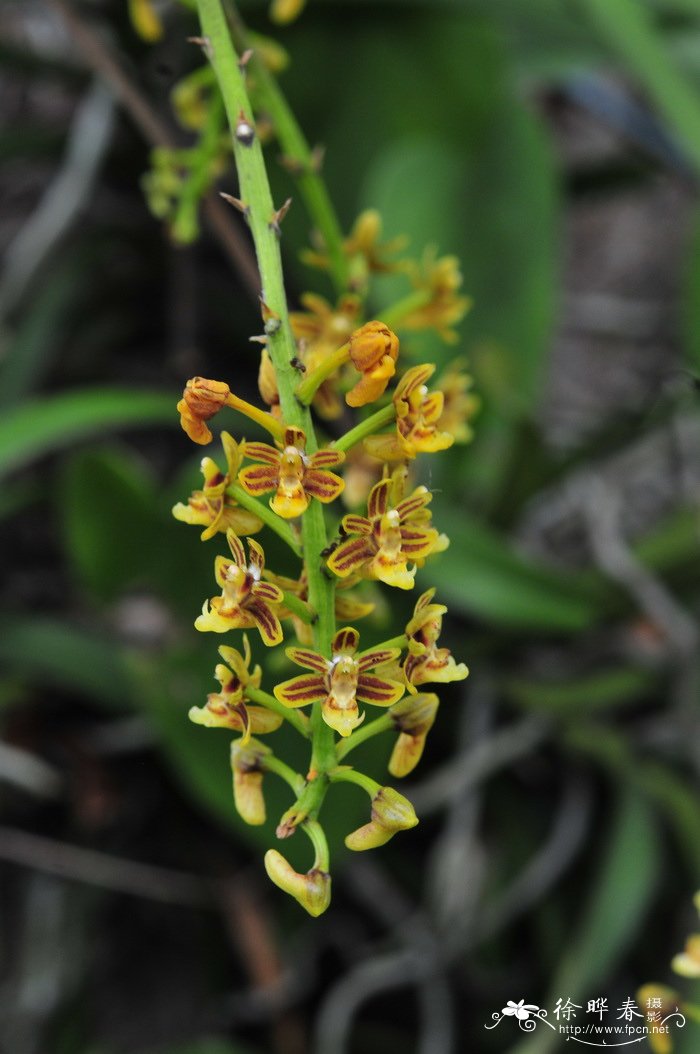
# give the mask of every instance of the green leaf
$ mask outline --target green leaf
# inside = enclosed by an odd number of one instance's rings
[[[650,692],[658,684],[658,679],[651,670],[632,667],[616,667],[565,681],[534,681],[521,678],[513,678],[506,681],[504,687],[509,698],[524,707],[570,718],[578,713],[587,714],[629,703],[635,703]]]
[[[700,96],[670,58],[665,45],[646,5],[635,0],[584,0],[591,22],[612,50],[639,80],[662,115],[679,137],[691,161],[700,169]]]
[[[66,261],[61,269],[53,272],[50,279],[33,298],[31,309],[18,325],[0,362],[0,403],[5,406],[16,405],[37,383],[46,371],[49,361],[56,351],[61,331],[77,296],[84,284],[83,280],[85,261],[79,258]]]
[[[641,795],[628,789],[622,789],[618,795],[616,806],[607,830],[606,844],[590,886],[591,892],[579,915],[571,921],[572,928],[567,950],[554,977],[545,1005],[553,1006],[560,997],[581,1004],[610,976],[641,929],[656,887],[662,857],[656,822],[653,813]],[[559,1049],[561,1038],[558,1032],[543,1031],[537,1036],[516,1046],[511,1054],[546,1054]]]
[[[435,509],[434,523],[451,538],[447,556],[433,558],[421,576],[423,584],[437,586],[440,598],[456,610],[509,630],[576,632],[592,624],[600,615],[600,598],[595,589],[586,587],[573,575],[542,566],[517,554],[504,538],[463,514],[443,506]]]
[[[64,448],[75,442],[128,426],[136,427],[178,425],[173,396],[136,390],[112,388],[95,388],[69,392],[34,400],[6,413],[0,423],[0,476],[23,466],[39,456]]]
[[[106,449],[98,452],[82,451],[70,460],[62,474],[59,505],[62,517],[67,551],[83,584],[99,599],[109,602],[133,585],[152,584],[153,570],[159,560],[159,511],[154,500],[152,485],[136,460],[117,451]]]
[[[117,646],[99,635],[57,620],[37,618],[19,619],[6,616],[0,622],[0,663],[13,674],[28,682],[45,688],[58,687],[71,690],[120,710],[129,707],[133,699],[132,685],[127,667]]]

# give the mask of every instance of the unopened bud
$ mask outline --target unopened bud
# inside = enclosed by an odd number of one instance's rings
[[[350,850],[361,851],[378,847],[390,840],[397,831],[411,829],[419,823],[412,804],[403,796],[391,787],[381,787],[372,800],[371,821],[367,824],[348,835],[345,840],[345,844]]]
[[[272,882],[297,900],[300,905],[313,917],[321,915],[329,906],[331,894],[331,879],[328,873],[315,868],[304,874],[297,873],[286,859],[275,849],[269,849],[265,856],[265,865],[267,873]]]
[[[383,323],[375,320],[366,323],[351,334],[349,352],[351,360],[358,370],[364,372],[378,366],[384,357],[388,356],[394,363],[398,357],[399,343],[398,336]]]
[[[214,416],[225,405],[230,392],[228,385],[224,382],[199,377],[195,377],[188,380],[183,393],[183,397],[191,413],[202,420],[207,420]]]
[[[244,747],[240,741],[234,741],[231,746],[231,766],[233,774],[233,790],[236,809],[243,820],[250,825],[258,826],[264,823],[266,818],[266,811],[262,785],[264,769],[264,757],[271,753],[270,749],[252,738]]]
[[[427,735],[435,720],[439,704],[439,698],[433,693],[423,693],[415,695],[409,695],[390,709],[390,716],[399,733],[388,767],[391,774],[398,778],[408,775],[417,765],[422,755]]]
[[[687,939],[684,951],[674,956],[671,964],[673,971],[684,977],[696,978],[700,977],[700,934],[693,934]]]

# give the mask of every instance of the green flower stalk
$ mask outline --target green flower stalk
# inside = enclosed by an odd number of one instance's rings
[[[468,674],[437,641],[446,609],[424,594],[400,636],[360,649],[360,632],[349,624],[370,614],[373,606],[353,593],[362,578],[403,590],[413,589],[416,569],[448,544],[431,522],[430,491],[408,485],[409,467],[418,455],[445,449],[454,439],[455,405],[445,417],[444,394],[427,386],[434,368],[428,364],[403,373],[398,335],[381,319],[361,321],[348,334],[347,319],[362,310],[358,299],[341,303],[343,327],[333,328],[334,309],[312,293],[305,296],[316,315],[310,319],[288,313],[278,235],[288,205],[274,207],[247,83],[248,54],[238,55],[233,42],[245,33],[234,11],[234,38],[221,0],[197,0],[203,52],[221,93],[211,104],[223,107],[229,122],[240,197],[225,196],[243,212],[253,237],[260,277],[260,298],[264,336],[259,389],[268,411],[235,396],[225,381],[190,378],[178,405],[184,430],[196,444],[211,443],[210,420],[229,409],[267,430],[272,442],[238,442],[223,432],[226,473],[208,456],[202,463],[204,487],[174,509],[176,518],[204,528],[203,539],[226,540],[215,559],[214,576],[221,593],[207,600],[194,626],[202,632],[234,634],[249,629],[270,649],[285,643],[287,658],[304,671],[263,689],[264,669],[252,668],[247,638],[243,637],[243,652],[225,645],[214,675],[221,689],[189,713],[194,723],[240,733],[230,750],[235,806],[246,823],[265,823],[264,780],[278,776],[288,787],[293,800],[277,824],[277,837],[284,839],[301,829],[313,845],[314,859],[309,872],[298,874],[278,851],[270,848],[264,861],[270,879],[315,917],[328,908],[331,888],[329,851],[320,816],[331,788],[343,780],[357,783],[371,796],[371,820],[345,840],[349,849],[365,851],[419,822],[409,801],[391,787],[384,787],[339,760],[370,738],[384,732],[400,733],[389,768],[395,776],[405,775],[418,761],[439,706],[436,695],[416,694],[416,684],[460,679]],[[341,537],[329,544],[325,509],[340,500],[353,467],[373,443],[380,452],[373,485],[366,490],[366,509],[342,516]],[[285,719],[310,744],[307,772],[297,772],[256,737],[273,733]],[[320,444],[312,414],[343,403],[357,411],[356,424],[329,445]],[[264,531],[274,530],[299,562],[297,578],[282,577],[265,563]],[[349,261],[367,254],[365,272],[371,275],[379,224],[363,222],[343,244]],[[301,331],[319,334],[312,370],[304,371]],[[336,283],[343,275],[336,238],[331,255]],[[391,399],[383,395],[397,373],[399,381]],[[289,126],[287,106],[276,108]],[[376,709],[381,716],[363,722]]]

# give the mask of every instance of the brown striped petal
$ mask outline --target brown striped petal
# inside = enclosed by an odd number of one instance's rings
[[[291,647],[286,649],[286,654],[291,661],[300,666],[316,671],[325,675],[328,669],[329,664],[328,660],[318,653],[309,649]]]
[[[357,701],[377,706],[390,706],[396,703],[405,693],[405,686],[399,682],[388,680],[365,673],[361,673],[358,678],[356,694]]]
[[[344,480],[336,474],[324,469],[312,469],[305,471],[303,485],[305,492],[323,503],[333,502],[342,492],[345,486]]]
[[[264,644],[269,647],[279,644],[283,639],[283,631],[278,617],[268,606],[266,602],[253,597],[247,601],[245,610],[252,618],[259,631]]]
[[[372,522],[367,518],[359,515],[349,514],[344,517],[342,521],[342,527],[346,534],[370,535],[372,531]]]
[[[432,501],[432,494],[425,486],[419,486],[410,497],[403,500],[396,506],[396,510],[399,514],[402,522],[422,509]]]
[[[414,559],[419,559],[426,556],[430,553],[435,542],[438,536],[438,532],[433,528],[427,529],[412,527],[400,527],[401,541],[401,553]]]
[[[389,499],[392,483],[391,479],[383,479],[373,487],[368,498],[368,515],[371,520],[385,514],[389,506]]]
[[[358,657],[359,669],[362,671],[368,670],[387,663],[399,657],[401,653],[401,648],[378,648],[364,653]]]
[[[357,630],[351,627],[347,627],[338,631],[334,636],[331,647],[334,655],[338,653],[349,654],[354,654],[359,644],[359,634]]]
[[[363,567],[375,554],[377,550],[376,545],[371,538],[367,537],[352,538],[341,544],[333,553],[328,561],[328,567],[339,577],[344,578]]]
[[[274,696],[287,707],[294,708],[325,700],[328,694],[324,678],[318,675],[311,675],[298,676],[283,682],[274,688]]]
[[[251,495],[261,495],[277,488],[279,473],[279,468],[265,465],[247,467],[240,472],[238,478],[243,488]]]
[[[253,460],[265,463],[272,466],[279,466],[280,454],[278,450],[269,444],[260,442],[246,442],[243,446],[243,451],[245,456]]]
[[[253,587],[252,592],[253,596],[269,603],[280,604],[283,599],[283,594],[280,588],[272,583],[266,582],[257,582]]]
[[[345,458],[345,452],[328,447],[313,454],[309,459],[311,467],[315,469],[334,467],[344,462]]]
[[[247,564],[244,547],[240,539],[233,530],[228,529],[226,537],[235,563],[241,568],[246,568]]]
[[[249,560],[249,566],[257,571],[261,577],[265,566],[265,556],[263,548],[258,542],[251,538],[248,540]]]

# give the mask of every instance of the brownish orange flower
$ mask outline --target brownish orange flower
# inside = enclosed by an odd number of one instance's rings
[[[221,556],[216,558],[215,567],[216,580],[222,589],[222,595],[204,603],[202,614],[195,620],[195,629],[223,633],[232,628],[248,628],[257,627],[264,643],[270,647],[282,642],[283,634],[278,615],[274,609],[283,599],[282,591],[272,583],[261,581],[265,562],[263,548],[252,538],[248,540],[249,556],[247,560],[242,542],[234,532],[229,529],[227,536],[233,559]]]
[[[212,438],[212,433],[205,423],[218,413],[227,402],[230,392],[228,385],[223,382],[199,377],[194,377],[187,381],[182,398],[177,404],[182,428],[193,441],[201,445],[209,443]]]
[[[243,469],[239,475],[240,483],[249,494],[257,496],[275,490],[270,506],[277,514],[286,519],[297,517],[305,512],[312,497],[324,503],[332,502],[343,491],[344,481],[328,468],[343,463],[345,456],[343,452],[327,448],[310,455],[305,454],[306,436],[301,429],[287,427],[284,434],[284,448],[279,450],[269,444],[258,442],[244,443],[245,456],[263,464]]]
[[[385,391],[388,382],[395,372],[395,365],[399,350],[399,342],[396,334],[380,321],[375,320],[366,323],[352,334],[349,343],[349,355],[353,364],[362,374],[361,378],[346,395],[346,401],[350,406],[358,407],[374,401]]]
[[[287,680],[274,689],[275,696],[287,707],[299,707],[321,701],[324,721],[343,736],[348,736],[365,718],[359,714],[358,703],[388,707],[399,700],[405,689],[400,683],[367,672],[398,657],[400,648],[377,648],[356,656],[360,634],[352,627],[337,632],[332,643],[332,658],[328,660],[317,652],[300,648],[289,648],[286,653],[293,662],[315,672]]]
[[[360,572],[402,589],[411,589],[414,584],[416,561],[424,560],[434,549],[440,537],[435,529],[426,525],[430,518],[426,508],[433,498],[425,486],[418,486],[411,496],[391,507],[390,503],[396,482],[388,477],[376,484],[368,497],[368,517],[349,514],[342,519],[342,529],[350,537],[336,548],[328,560],[328,567],[341,578]],[[408,561],[413,561],[414,567],[409,570]]]

